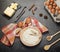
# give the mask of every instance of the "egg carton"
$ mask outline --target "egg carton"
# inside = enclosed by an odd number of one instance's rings
[[[56,16],[53,15],[45,4],[44,3],[44,7],[48,12],[51,16],[55,22],[60,23],[60,14]],[[55,3],[58,4],[56,5],[60,7],[60,0],[55,0]]]

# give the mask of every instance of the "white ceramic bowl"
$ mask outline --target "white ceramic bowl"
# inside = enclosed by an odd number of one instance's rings
[[[24,28],[22,31],[21,29],[20,35],[20,39],[23,44],[27,46],[34,46],[40,43],[40,42],[42,38],[42,34],[41,33],[37,28],[38,27],[28,27]]]

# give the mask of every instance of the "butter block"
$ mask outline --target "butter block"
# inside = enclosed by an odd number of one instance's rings
[[[4,14],[10,17],[15,13],[15,10],[11,9],[13,8],[7,7],[4,12]]]

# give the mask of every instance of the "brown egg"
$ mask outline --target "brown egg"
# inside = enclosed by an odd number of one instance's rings
[[[50,11],[52,9],[52,5],[49,5],[48,8]]]
[[[53,2],[48,3],[51,5],[53,5]]]
[[[56,6],[53,6],[54,9],[56,9]]]
[[[55,9],[51,9],[51,13],[54,14],[55,14]]]
[[[54,0],[49,0],[50,2],[54,2]]]
[[[44,2],[45,5],[48,6],[49,6],[49,1]]]
[[[19,28],[23,27],[23,22],[22,21],[17,24]]]
[[[59,8],[60,7],[56,6],[56,10],[59,10]]]
[[[44,5],[47,5],[46,1],[45,3],[44,1]]]
[[[60,15],[60,10],[58,12]]]
[[[57,6],[57,5],[54,1],[53,6]]]
[[[31,22],[31,18],[29,16],[26,20],[26,24],[32,23]]]

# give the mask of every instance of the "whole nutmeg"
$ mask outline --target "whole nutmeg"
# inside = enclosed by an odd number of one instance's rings
[[[44,19],[48,19],[48,15],[47,17],[45,14]]]

